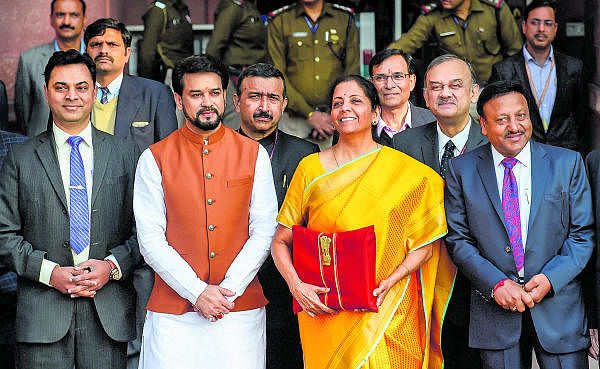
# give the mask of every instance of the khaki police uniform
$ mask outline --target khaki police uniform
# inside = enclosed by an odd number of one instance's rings
[[[452,53],[464,57],[472,63],[479,81],[484,82],[489,79],[493,64],[502,60],[503,55],[512,55],[520,51],[523,44],[520,31],[508,6],[501,0],[472,0],[466,22],[454,16],[454,11],[445,9],[436,3],[423,6],[422,13],[408,32],[388,47],[400,49],[407,53],[412,54],[423,46],[431,34],[436,37],[442,53]]]
[[[270,13],[272,18],[268,27],[268,53],[274,65],[284,74],[287,83],[288,111],[291,119],[282,119],[279,126],[284,132],[303,138],[307,138],[312,129],[306,120],[309,114],[315,110],[328,111],[327,94],[332,83],[339,75],[359,73],[359,50],[358,33],[354,22],[352,9],[324,2],[322,11],[316,24],[314,33],[307,22],[308,16],[300,3],[289,5]]]
[[[192,23],[187,5],[181,0],[161,0],[152,2],[143,16],[144,24],[144,34],[139,46],[139,60],[138,75],[163,82],[168,69],[172,69],[181,60],[193,54],[193,38]]]
[[[223,120],[223,124],[233,129],[239,129],[241,122],[240,114],[235,111],[232,97],[235,92],[237,77],[244,67],[260,62],[265,62],[267,58],[266,46],[267,32],[267,18],[262,16],[252,1],[246,0],[220,0],[214,14],[214,29],[206,49],[206,53],[220,59],[229,66],[229,71],[232,76],[227,91],[227,97]]]

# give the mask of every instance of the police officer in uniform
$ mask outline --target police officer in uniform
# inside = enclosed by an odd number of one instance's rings
[[[287,83],[288,111],[282,119],[279,126],[282,131],[303,138],[308,138],[318,143],[322,149],[331,145],[331,136],[333,132],[333,125],[326,104],[329,86],[339,75],[359,73],[359,51],[358,34],[354,22],[352,9],[318,0],[302,0],[270,13],[271,19],[268,28],[268,53],[274,65],[283,72]]]
[[[235,110],[232,98],[235,91],[238,76],[246,66],[267,61],[266,43],[267,37],[267,18],[262,16],[256,7],[255,0],[220,0],[214,14],[214,29],[206,49],[206,53],[220,59],[228,65],[230,74],[233,83],[228,84],[227,98],[223,120],[223,124],[237,130],[240,126],[240,116]]]
[[[522,42],[521,34],[508,5],[501,0],[440,0],[440,4],[434,3],[422,6],[422,13],[408,32],[388,47],[400,49],[407,53],[412,54],[423,46],[430,35],[435,37],[442,52],[455,54],[463,57],[472,63],[479,81],[484,83],[489,79],[493,64],[502,60],[504,55],[509,56],[521,51]]]
[[[152,2],[143,16],[144,26],[143,40],[139,43],[139,60],[138,75],[147,78],[163,82],[168,78],[168,70],[172,68],[181,60],[193,54],[193,38],[192,23],[187,5],[181,0],[161,0]]]

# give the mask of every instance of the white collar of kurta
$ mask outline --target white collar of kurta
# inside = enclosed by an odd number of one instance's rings
[[[123,79],[123,73],[122,73],[117,77],[110,83],[106,86],[109,90],[109,94],[113,96],[118,96]],[[100,101],[102,94],[97,92],[97,100]],[[96,82],[96,86],[98,87],[98,92],[100,92],[99,88],[102,87],[98,82]]]
[[[53,133],[56,146],[60,147],[65,144],[70,146],[70,144],[66,141],[72,136],[61,129],[53,122]],[[89,124],[76,136],[80,136],[85,144],[91,148],[92,146],[92,132],[91,123],[87,123]]]
[[[439,123],[436,124],[437,131],[438,135],[438,153],[443,152],[446,144],[451,139],[455,146],[459,151],[459,152],[463,152],[463,149],[467,143],[471,125],[473,120],[470,117],[468,122],[463,129],[463,130],[451,138],[445,135],[440,128]]]
[[[516,155],[515,158],[520,163],[529,168],[531,168],[531,155],[530,142],[528,141],[519,154]],[[494,165],[495,167],[500,166],[504,168],[501,162],[506,157],[499,153],[493,145],[491,145],[491,148]]]

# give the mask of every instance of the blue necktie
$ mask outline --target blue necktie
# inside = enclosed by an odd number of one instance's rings
[[[441,177],[445,180],[445,178],[448,168],[448,163],[450,159],[454,158],[454,151],[456,147],[450,139],[446,144],[444,148],[444,152],[441,160],[440,169],[440,173]]]
[[[89,237],[90,230],[87,193],[83,161],[79,149],[79,145],[82,141],[82,137],[77,136],[68,137],[68,142],[72,147],[70,155],[70,218],[70,245],[76,254],[81,253],[89,244]]]
[[[109,91],[108,87],[101,87],[99,88],[102,93],[101,98],[100,100],[101,104],[106,104],[108,101],[108,97]]]

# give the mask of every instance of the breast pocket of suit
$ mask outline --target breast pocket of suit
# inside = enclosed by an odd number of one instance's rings
[[[546,194],[544,196],[544,201],[549,208],[548,211],[553,212],[560,211],[560,219],[561,225],[563,230],[567,230],[569,226],[570,218],[569,199],[567,191],[561,191],[560,193]]]

